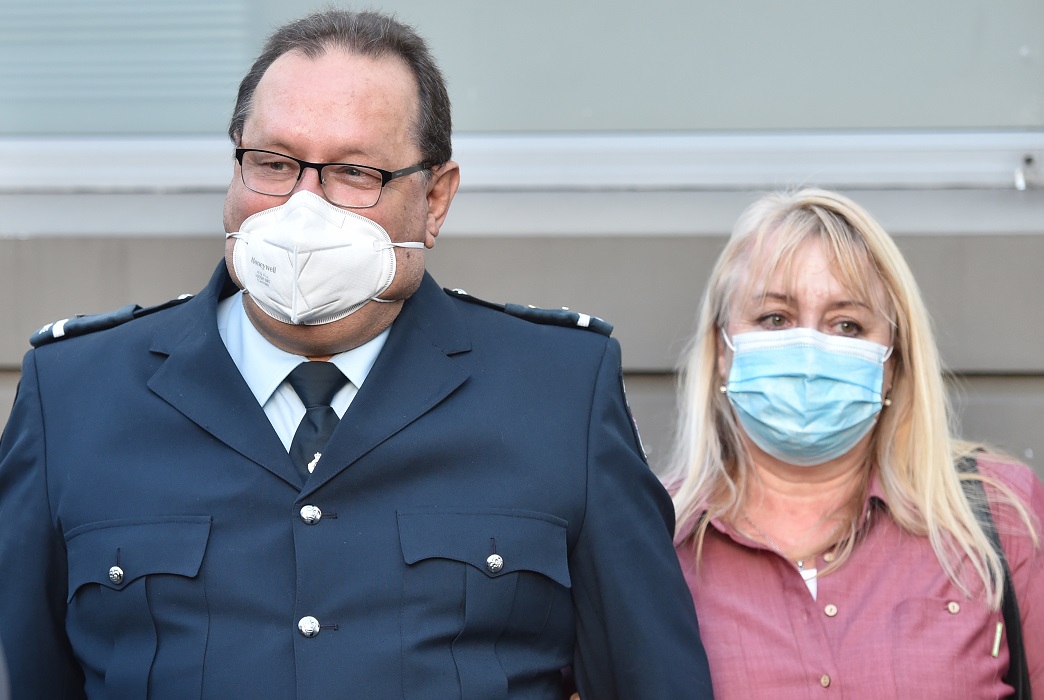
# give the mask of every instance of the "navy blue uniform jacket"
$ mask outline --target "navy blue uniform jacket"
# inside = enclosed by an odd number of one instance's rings
[[[673,511],[664,491],[643,460],[623,397],[619,344],[596,333],[531,323],[445,294],[430,277],[404,306],[375,365],[334,434],[317,471],[304,483],[227,352],[215,327],[216,302],[234,289],[222,262],[207,289],[189,301],[115,327],[28,351],[13,411],[0,442],[0,629],[16,698],[393,698],[433,700],[560,699],[561,667],[572,665],[584,700],[709,698],[709,676],[691,601],[672,547]],[[310,616],[321,625],[317,636],[302,635],[298,621]],[[305,506],[317,506],[322,518],[302,518]],[[499,572],[486,565],[494,552],[503,559]]]

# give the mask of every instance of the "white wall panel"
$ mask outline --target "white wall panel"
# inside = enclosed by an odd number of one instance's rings
[[[0,4],[0,134],[114,134],[219,132],[231,111],[231,100],[255,44],[247,32],[249,2],[242,0],[3,0]]]
[[[531,0],[525,4],[471,0],[377,0],[364,5],[396,13],[428,37],[448,78],[458,133],[886,129],[1044,129],[1044,4],[1037,0],[881,0],[866,3],[819,0],[720,2],[681,0]],[[0,133],[113,133],[218,135],[224,132],[236,84],[273,25],[331,3],[325,0],[4,0],[0,4]],[[342,0],[333,5],[359,6]]]

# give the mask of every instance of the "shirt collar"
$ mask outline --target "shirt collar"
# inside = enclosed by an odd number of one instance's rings
[[[219,333],[239,371],[260,405],[264,406],[292,369],[307,359],[285,351],[271,344],[254,326],[246,315],[241,291],[219,302],[217,316]],[[385,343],[390,332],[389,327],[380,334],[361,346],[335,355],[330,359],[357,388],[362,386]]]

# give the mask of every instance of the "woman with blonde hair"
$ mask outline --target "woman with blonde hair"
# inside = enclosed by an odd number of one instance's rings
[[[974,449],[953,436],[942,370],[927,311],[909,269],[894,242],[864,209],[839,193],[808,189],[762,197],[742,215],[709,280],[693,342],[682,370],[682,407],[670,480],[677,513],[676,548],[692,591],[710,664],[716,698],[854,697],[859,698],[1001,698],[1032,685],[1044,693],[1044,559],[1039,546],[1040,519],[1044,516],[1044,486],[1025,465]],[[1021,618],[1021,631],[1002,614],[1007,567]],[[994,527],[1003,549],[998,552],[989,534]]]

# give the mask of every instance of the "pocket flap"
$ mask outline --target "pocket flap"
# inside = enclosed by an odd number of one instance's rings
[[[401,546],[405,562],[413,564],[425,559],[438,558],[454,560],[471,565],[491,578],[519,571],[538,572],[565,587],[571,587],[567,554],[566,521],[548,514],[529,511],[502,509],[478,511],[446,511],[438,509],[401,511],[397,513]],[[494,554],[500,557],[500,567],[488,565],[488,559]]]
[[[140,577],[153,574],[171,574],[193,578],[199,572],[209,536],[212,518],[208,516],[171,516],[169,517],[114,520],[85,524],[66,533],[69,581],[68,596],[70,601],[78,588],[85,584],[96,583],[118,591]]]

